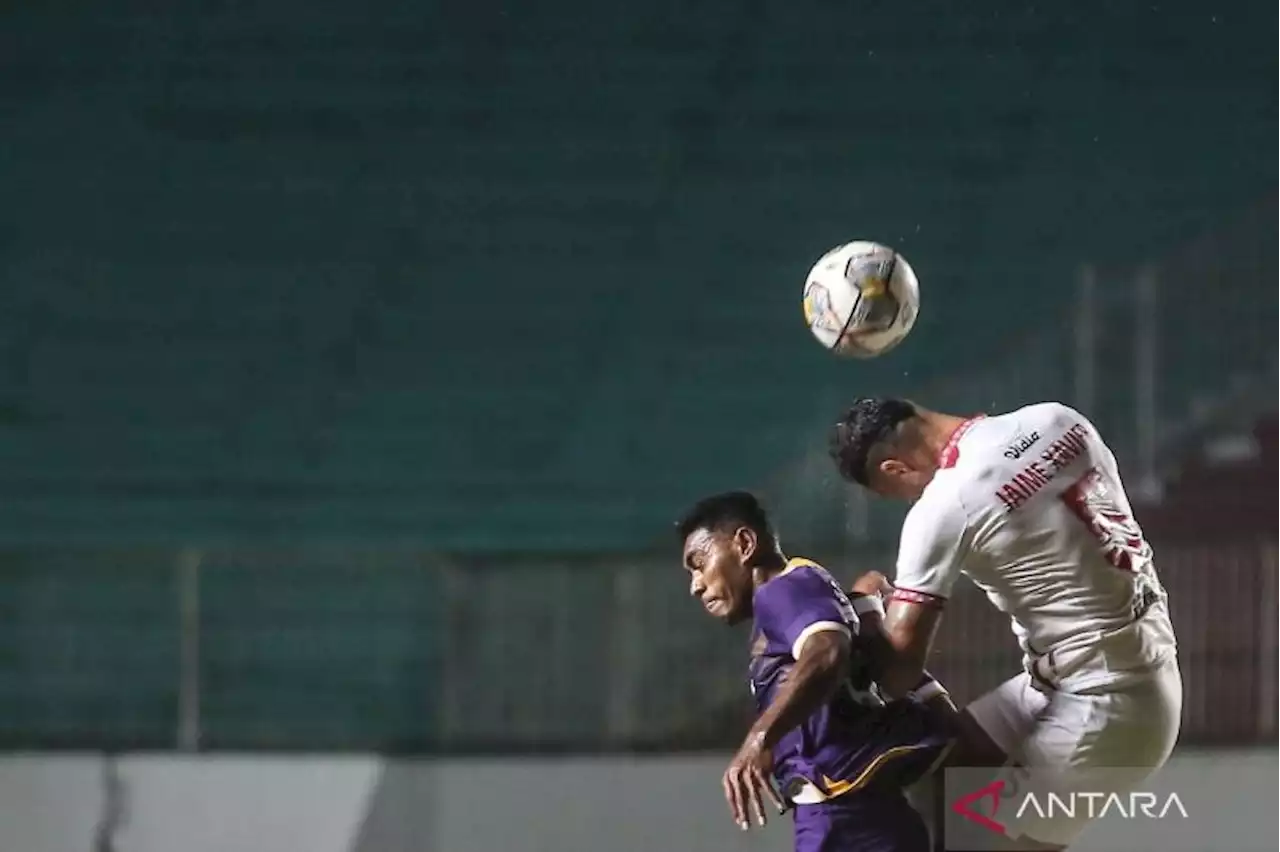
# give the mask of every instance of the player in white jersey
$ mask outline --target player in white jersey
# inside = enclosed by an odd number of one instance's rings
[[[885,661],[880,683],[890,694],[904,694],[918,682],[940,618],[957,576],[966,574],[1010,620],[1024,654],[1024,671],[967,707],[962,715],[975,749],[987,759],[1082,774],[1105,767],[1109,784],[1134,789],[1169,757],[1180,727],[1182,687],[1166,596],[1155,572],[1152,552],[1133,516],[1113,455],[1088,419],[1061,403],[1034,404],[1000,416],[964,418],[928,411],[902,399],[861,399],[836,423],[830,451],[842,475],[885,497],[915,501],[903,525],[895,578],[883,623]],[[1058,816],[1020,824],[1019,831],[1036,848],[1066,848],[1086,825],[1083,813],[1078,820]],[[884,580],[874,573],[854,590],[865,592]]]

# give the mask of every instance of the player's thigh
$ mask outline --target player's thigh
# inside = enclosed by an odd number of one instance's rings
[[[1076,695],[1056,693],[1050,698],[1024,745],[1023,758],[1026,765],[1068,768],[1079,771],[1098,769],[1104,775],[1119,781],[1127,774],[1139,782],[1166,761],[1176,741],[1181,722],[1182,684],[1176,663],[1163,666],[1149,681],[1112,692]]]
[[[1149,682],[1112,693],[1088,695],[1054,694],[1023,747],[1023,762],[1031,776],[1030,787],[1069,800],[1072,794],[1126,794],[1137,789],[1166,761],[1176,741],[1180,723],[1182,688],[1176,664],[1163,669]],[[1028,813],[1017,827],[1018,833],[1046,844],[1068,847],[1090,822],[1085,812],[1071,816],[1061,813],[1043,818]]]
[[[1160,669],[1151,680],[1109,695],[1101,706],[1102,714],[1095,724],[1087,728],[1073,755],[1072,765],[1105,769],[1126,768],[1139,782],[1149,774],[1163,765],[1172,751],[1180,730],[1183,692],[1180,673],[1176,662],[1171,662]]]
[[[956,765],[979,766],[999,766],[1009,761],[1021,759],[1022,745],[1035,729],[1049,702],[1047,696],[1033,688],[1029,677],[1024,671],[967,705],[960,715],[959,722],[961,742],[951,762]]]

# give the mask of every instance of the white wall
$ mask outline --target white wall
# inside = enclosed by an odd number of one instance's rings
[[[789,825],[774,825],[766,836],[738,837],[720,798],[718,777],[726,759],[713,757],[628,760],[383,762],[372,758],[199,758],[149,756],[120,759],[118,769],[124,792],[124,817],[117,834],[117,852],[428,852],[451,850],[554,852],[675,849],[786,849]],[[101,757],[0,758],[0,852],[87,852],[106,805]]]
[[[125,810],[115,835],[115,852],[519,852],[651,852],[656,849],[724,852],[790,849],[789,823],[745,835],[734,828],[721,801],[718,781],[725,757],[585,760],[383,762],[373,758],[198,758],[146,756],[123,758],[117,765]],[[1191,814],[1186,822],[1163,826],[1157,838],[1149,825],[1108,824],[1090,832],[1076,848],[1082,852],[1157,849],[1163,852],[1222,850],[1241,852],[1276,849],[1277,756],[1274,751],[1179,753],[1161,775],[1176,784]],[[48,757],[0,757],[0,852],[89,852],[106,803],[106,763],[97,756]]]

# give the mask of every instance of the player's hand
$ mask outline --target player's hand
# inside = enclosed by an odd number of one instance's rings
[[[887,597],[892,594],[893,586],[882,573],[875,571],[869,571],[858,578],[852,585],[850,591],[852,596],[867,596],[878,595],[882,597]]]
[[[734,820],[741,829],[747,830],[753,817],[760,826],[766,825],[764,798],[770,799],[780,812],[785,812],[786,806],[772,784],[773,756],[771,750],[764,745],[763,735],[753,732],[745,741],[731,762],[722,779],[725,797]]]

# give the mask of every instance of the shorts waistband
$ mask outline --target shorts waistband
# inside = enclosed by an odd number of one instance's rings
[[[1099,632],[1079,637],[1073,642],[1074,646],[1064,650],[1052,649],[1041,655],[1030,654],[1025,668],[1036,687],[1044,691],[1054,691],[1062,689],[1063,683],[1099,658],[1110,652],[1125,648],[1126,643],[1133,643],[1132,654],[1139,655],[1143,644],[1141,629],[1146,617],[1154,607],[1165,600],[1165,596],[1154,589],[1147,588],[1133,603],[1133,620],[1121,628],[1108,632]]]

